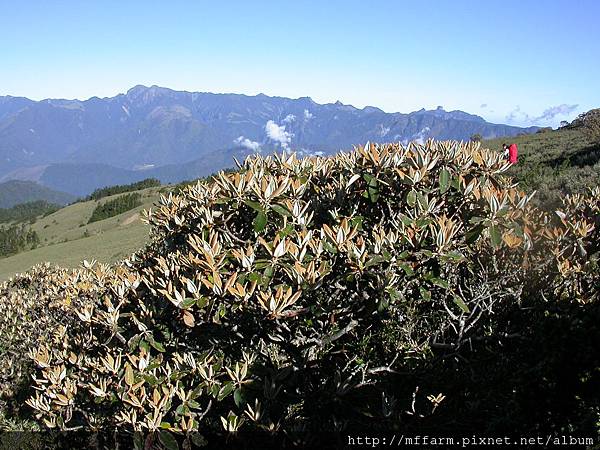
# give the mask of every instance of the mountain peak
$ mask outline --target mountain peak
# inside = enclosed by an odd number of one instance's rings
[[[358,111],[358,109],[352,105],[343,103],[339,100],[332,104],[331,103],[327,105],[332,105],[336,107],[338,109],[344,111]]]
[[[144,101],[151,100],[159,96],[172,92],[170,89],[162,87],[155,85],[149,87],[142,85],[137,85],[132,88],[128,90],[126,96],[129,100],[134,101],[140,99]]]
[[[143,92],[149,89],[147,86],[143,85],[136,85],[128,90],[126,95],[128,96],[133,95],[138,95]]]
[[[365,106],[362,110],[365,112],[379,112],[383,113],[384,111],[379,108],[371,106]]]
[[[305,97],[299,97],[297,100],[305,102],[308,102],[310,104],[316,104],[312,98],[308,96],[303,96]]]

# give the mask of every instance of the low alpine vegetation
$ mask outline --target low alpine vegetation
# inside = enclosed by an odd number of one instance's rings
[[[2,354],[3,380],[7,403],[18,394],[28,399],[12,413],[53,429],[118,429],[130,431],[163,431],[186,437],[196,430],[312,432],[358,428],[450,431],[488,428],[488,432],[540,429],[588,431],[599,418],[598,392],[588,388],[597,376],[597,362],[588,358],[573,370],[579,387],[568,400],[570,416],[546,398],[553,393],[542,391],[537,398],[515,397],[514,385],[485,385],[500,375],[514,384],[532,380],[531,355],[523,350],[541,348],[547,357],[533,372],[550,381],[558,379],[559,358],[589,349],[590,343],[575,349],[562,342],[547,348],[543,331],[578,316],[565,336],[595,333],[587,327],[598,308],[600,277],[598,270],[600,191],[565,198],[561,209],[548,215],[530,206],[531,194],[524,193],[504,174],[509,166],[498,153],[481,148],[479,142],[428,142],[424,145],[368,145],[334,157],[259,156],[246,160],[236,172],[221,174],[164,197],[145,217],[152,227],[152,242],[116,268],[89,263],[75,272],[37,268],[2,285],[2,346],[19,352]],[[539,412],[528,410],[529,403],[540,403]],[[21,381],[31,374],[31,387]],[[10,365],[20,369],[8,374]]]

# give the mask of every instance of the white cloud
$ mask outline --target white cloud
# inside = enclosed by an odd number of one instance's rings
[[[573,105],[561,104],[561,105],[550,107],[545,110],[540,117],[539,117],[534,120],[552,120],[555,116],[560,115],[564,116],[569,114],[576,110],[579,105],[577,104]]]
[[[544,110],[540,116],[536,117],[532,116],[521,110],[519,104],[504,118],[509,122],[516,122],[534,124],[542,122],[550,122],[554,120],[556,116],[566,116],[574,111],[578,108],[579,104],[570,105],[563,104],[550,107]]]
[[[265,126],[265,130],[269,139],[279,143],[283,149],[288,149],[293,133],[287,132],[285,129],[285,125],[279,125],[272,120],[269,120]]]
[[[293,122],[296,118],[296,116],[292,114],[288,114],[283,120],[284,123],[289,123]]]
[[[244,137],[245,136],[240,136],[232,142],[250,150],[254,152],[259,152],[261,151],[260,147],[260,143],[256,142]]]
[[[521,110],[519,105],[517,105],[505,118],[507,122],[516,122],[514,121],[530,122],[535,120],[531,117],[526,113],[522,111]]]
[[[307,121],[314,117],[314,115],[307,109],[305,109],[304,112],[304,119]]]

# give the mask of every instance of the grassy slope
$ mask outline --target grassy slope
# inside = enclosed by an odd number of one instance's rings
[[[503,142],[509,143],[513,142],[517,143],[519,150],[519,163],[506,173],[519,181],[521,188],[528,192],[537,191],[534,199],[538,205],[551,210],[556,207],[560,193],[572,193],[585,191],[586,187],[598,186],[600,182],[600,145],[594,144],[579,130],[560,130],[543,133],[515,137],[510,140],[498,139],[483,142],[483,146],[501,151]]]
[[[158,198],[158,188],[141,190],[143,206],[111,218],[80,227],[81,223],[86,224],[96,204],[92,201],[72,205],[36,222],[32,227],[39,234],[43,247],[0,260],[0,280],[5,280],[17,272],[25,271],[34,264],[47,261],[69,267],[76,267],[83,259],[96,259],[102,262],[112,262],[126,257],[134,251],[142,247],[147,238],[149,230],[139,219],[131,217],[145,208],[150,208]],[[561,130],[552,132],[516,137],[505,142],[516,142],[519,147],[519,164],[509,169],[508,175],[513,176],[526,191],[538,190],[534,200],[546,208],[554,208],[560,192],[574,192],[584,190],[586,186],[600,185],[600,145],[593,145],[579,130]],[[483,142],[484,147],[501,151],[504,138]],[[86,228],[91,236],[83,238]],[[105,201],[115,197],[108,197],[100,201]]]
[[[140,225],[119,229],[112,229],[102,234],[39,248],[25,252],[0,260],[0,281],[6,280],[16,273],[26,271],[32,266],[41,262],[50,262],[65,267],[76,267],[85,259],[91,260],[95,259],[102,262],[111,262],[125,258],[142,246],[148,235],[148,228]]]
[[[159,198],[158,187],[140,191],[143,204],[139,207],[116,216],[81,227],[80,224],[86,224],[98,202],[90,201],[71,205],[37,221],[32,227],[39,235],[42,247],[6,258],[0,259],[0,281],[7,279],[15,273],[25,271],[33,265],[42,262],[51,262],[67,267],[76,267],[85,259],[95,259],[102,262],[112,262],[126,257],[143,246],[148,236],[149,228],[139,219],[139,212],[152,206]],[[101,199],[100,202],[111,200],[114,196]],[[89,237],[83,236],[87,229]]]

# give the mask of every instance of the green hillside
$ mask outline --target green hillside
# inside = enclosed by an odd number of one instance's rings
[[[594,143],[578,129],[563,129],[505,139],[501,138],[483,142],[484,147],[501,151],[503,143],[517,143],[519,150],[519,159],[518,164],[509,170],[508,174],[519,181],[521,188],[529,192],[537,190],[534,200],[537,205],[546,209],[554,209],[558,204],[560,193],[569,193],[584,192],[586,188],[600,185],[600,145]]]
[[[140,221],[138,215],[141,210],[150,208],[158,198],[160,187],[137,191],[142,194],[142,206],[114,217],[87,224],[98,202],[90,201],[73,204],[37,221],[31,228],[39,234],[42,247],[0,260],[0,280],[5,280],[17,272],[25,271],[34,264],[47,261],[68,267],[76,267],[83,259],[95,259],[102,262],[112,262],[127,256],[145,244],[149,228]],[[555,209],[560,193],[584,192],[588,186],[597,186],[600,182],[600,146],[594,144],[579,130],[565,129],[521,136],[506,140],[501,138],[483,142],[482,146],[501,151],[503,142],[516,142],[519,148],[519,164],[509,169],[508,174],[518,180],[523,189],[529,192],[537,191],[534,202],[546,209]],[[119,196],[103,197],[101,202],[108,201]]]
[[[124,258],[144,245],[148,235],[148,227],[140,221],[139,214],[142,210],[150,208],[158,200],[160,188],[150,188],[137,192],[141,194],[142,205],[134,209],[110,218],[87,224],[98,202],[93,200],[74,204],[61,209],[37,221],[31,227],[40,237],[41,247],[6,258],[0,259],[0,280],[8,279],[17,272],[23,272],[35,264],[42,262],[49,262],[68,267],[77,267],[83,259],[95,259],[102,262],[111,262]],[[103,198],[100,202],[109,201],[119,195]]]

